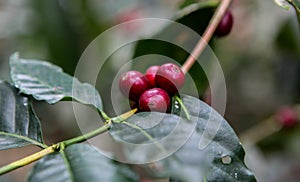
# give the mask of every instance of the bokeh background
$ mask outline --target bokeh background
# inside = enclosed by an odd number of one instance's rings
[[[256,174],[258,181],[271,182],[290,181],[300,181],[300,129],[299,124],[288,128],[281,128],[276,117],[279,109],[285,106],[291,107],[299,118],[300,88],[300,32],[294,10],[286,11],[280,8],[271,0],[266,1],[258,0],[234,0],[230,8],[234,17],[234,26],[229,36],[215,39],[212,47],[222,66],[226,80],[228,101],[225,117],[241,138],[246,150],[246,160],[248,165]],[[5,80],[10,80],[9,76],[8,59],[11,54],[16,51],[20,52],[21,57],[47,60],[62,67],[66,73],[73,75],[78,61],[81,55],[90,42],[105,30],[119,23],[134,19],[151,17],[172,19],[175,15],[182,0],[140,0],[111,0],[107,1],[95,0],[78,0],[74,1],[62,0],[43,1],[39,0],[0,0],[0,79]],[[35,108],[41,120],[46,142],[50,144],[78,135],[80,131],[75,120],[72,104],[63,102],[52,106],[42,103],[35,103]],[[26,147],[22,149],[15,149],[7,151],[0,151],[0,166],[39,150],[34,147]],[[104,100],[105,109],[110,113],[111,107],[109,102],[110,94],[106,89],[112,80],[102,75],[102,82],[96,85]],[[24,181],[26,174],[32,165],[30,165],[1,177],[0,181]],[[112,42],[134,32],[137,27],[128,27],[125,31],[106,41],[101,45],[109,47]],[[107,69],[116,69],[112,63]],[[192,21],[198,22],[200,18]]]

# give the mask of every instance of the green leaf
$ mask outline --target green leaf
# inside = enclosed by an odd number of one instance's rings
[[[213,109],[205,103],[193,97],[184,95],[182,100],[190,115],[193,121],[197,122],[197,126],[195,131],[187,143],[173,155],[180,160],[180,166],[175,166],[171,167],[173,172],[176,171],[174,177],[178,174],[185,165],[188,169],[192,167],[195,170],[188,170],[184,171],[182,176],[196,175],[202,169],[206,169],[202,173],[207,181],[231,181],[229,182],[238,181],[256,181],[256,180],[252,172],[248,169],[244,163],[244,159],[245,153],[239,140],[235,133],[226,120]],[[178,114],[180,110],[174,107],[172,112]],[[209,165],[204,168],[200,167],[201,162]]]
[[[298,21],[299,27],[300,25],[300,2],[296,0],[274,0],[276,4],[286,10],[289,10],[290,4],[293,7],[296,13]]]
[[[114,139],[119,142],[123,142],[125,150],[123,151],[127,153],[127,158],[130,163],[147,163],[152,162],[170,155],[174,151],[178,150],[187,140],[196,126],[196,122],[190,122],[185,119],[175,115],[155,112],[142,112],[137,114],[136,114],[126,120],[126,122],[116,123],[113,124],[109,132]]]
[[[81,182],[86,181],[93,182],[97,182],[101,181],[106,182],[125,182],[138,181],[138,178],[127,166],[119,164],[103,156],[97,149],[92,146],[85,144],[76,144],[72,145],[61,152],[57,152],[46,156],[37,162],[30,173],[27,180],[30,182],[41,182],[39,181],[48,182]]]
[[[218,4],[219,6],[220,0],[203,0],[205,1],[197,0],[185,0],[185,1],[181,3],[179,8],[181,9],[179,10],[184,10],[181,12],[187,12],[184,14],[187,14],[193,10],[195,11],[195,10],[207,7],[216,7]]]
[[[10,85],[9,83],[0,81],[0,150],[20,147],[31,144],[36,145],[43,147],[44,146],[42,136],[41,128],[40,123],[38,119],[33,110],[32,105],[28,97],[20,94],[17,89]]]
[[[77,101],[84,104],[89,104],[94,106],[100,110],[102,109],[102,103],[101,98],[99,94],[94,87],[89,84],[85,83],[80,83],[77,78],[71,76],[63,72],[61,68],[50,63],[42,61],[21,59],[16,52],[10,58],[11,77],[16,87],[19,88],[21,92],[26,94],[31,95],[37,100],[43,100],[51,104],[56,103],[63,99],[68,99],[72,98]]]
[[[186,26],[186,28],[180,27],[176,23],[171,23],[167,26],[161,31],[157,33],[150,38],[141,40],[137,42],[134,53],[133,58],[137,58],[144,55],[160,55],[164,56],[168,58],[165,62],[170,62],[170,59],[173,60],[182,65],[185,61],[200,38],[199,38],[204,32],[209,23],[218,4],[218,1],[210,1],[202,3],[192,4],[184,8],[178,12],[174,18],[176,22]],[[192,85],[185,84],[186,91],[189,91],[189,88],[194,86],[195,83],[199,94],[204,93],[205,89],[207,88],[208,82],[206,75],[199,63],[195,63],[189,72],[194,81]],[[156,58],[150,57],[149,62],[145,56],[143,58],[143,64],[139,61],[134,61],[132,64],[133,69],[139,70],[143,70],[145,67],[149,67],[151,65],[161,65],[164,60],[161,58]],[[200,60],[207,60],[211,59],[210,54],[203,53],[199,59]],[[172,40],[172,42],[162,41],[163,40]],[[184,46],[188,51],[183,49],[181,46]]]
[[[280,7],[281,7],[286,10],[289,10],[289,6],[290,7],[288,2],[285,0],[274,0],[275,3]]]
[[[162,157],[162,160],[158,160],[151,164],[151,166],[144,165],[143,168],[148,174],[154,177],[171,177],[180,181],[201,181],[205,178],[208,181],[231,181],[256,181],[252,172],[248,169],[244,163],[244,159],[245,153],[238,138],[233,130],[224,118],[218,114],[215,110],[203,102],[191,96],[183,95],[182,100],[189,114],[190,120],[184,119],[177,119],[182,115],[186,119],[186,112],[182,113],[179,103],[173,103],[173,115],[169,114],[156,114],[152,115],[148,113],[148,118],[146,113],[139,113],[126,121],[140,127],[145,127],[144,131],[148,133],[153,139],[146,138],[140,130],[123,125],[119,125],[113,126],[111,133],[115,139],[125,141],[124,146],[125,155],[132,161],[136,160],[138,162],[142,160],[148,159],[154,155]],[[170,139],[160,145],[163,150],[159,150],[155,145],[146,149],[144,145],[150,142],[162,140],[166,137]],[[173,150],[171,157],[159,155],[165,150],[169,151]],[[131,142],[135,144],[140,144],[139,147],[133,147],[127,144]],[[177,151],[173,145],[181,144]],[[142,157],[137,155],[138,152],[143,152]],[[183,139],[188,136],[187,141],[182,143]],[[181,128],[178,132],[174,132],[176,128]],[[154,123],[146,124],[153,119]],[[158,116],[163,119],[157,119]]]
[[[131,126],[136,126],[142,128],[146,133],[150,134],[153,140],[159,140],[163,138],[172,131],[176,128],[177,124],[181,121],[186,121],[183,123],[189,123],[188,121],[175,115],[156,112],[140,112],[127,119],[126,122],[117,123],[113,123],[113,124],[109,132],[116,140],[129,142],[137,144],[142,144],[151,142],[145,134],[141,133],[139,129],[134,128]],[[131,125],[127,124],[130,123]]]
[[[180,4],[179,8],[182,9],[192,4],[198,3],[197,2],[197,0],[185,0],[184,2]]]
[[[285,21],[279,29],[279,30],[275,38],[275,43],[277,47],[278,45],[279,50],[278,51],[288,54],[290,56],[300,56],[300,33],[296,27],[296,25],[292,19],[289,19]],[[298,59],[300,62],[299,58]]]

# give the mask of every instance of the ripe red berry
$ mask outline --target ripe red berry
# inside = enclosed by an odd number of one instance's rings
[[[166,112],[170,106],[170,98],[167,92],[162,89],[158,88],[153,88],[144,92],[141,96],[139,100],[139,107],[141,111],[153,111],[162,112]]]
[[[155,77],[155,82],[156,86],[163,89],[169,93],[170,95],[174,95],[175,94],[183,87],[185,79],[185,76],[180,67],[174,64],[170,63],[165,63],[167,64],[164,64],[159,68]]]
[[[146,71],[145,75],[147,78],[149,82],[150,87],[153,88],[155,87],[155,77],[158,70],[160,66],[155,65],[150,67],[149,67]]]
[[[121,76],[119,82],[119,87],[124,96],[129,97],[130,100],[137,101],[142,93],[150,88],[149,85],[147,78],[141,73],[137,71],[128,71]]]
[[[225,36],[229,34],[232,28],[233,24],[233,17],[230,11],[227,11],[220,22],[215,32],[215,35],[219,36],[220,37],[221,37]]]
[[[292,108],[288,107],[284,107],[280,109],[279,109],[277,113],[276,112],[276,116],[278,120],[282,125],[282,126],[286,127],[290,127],[294,126],[297,122],[297,115],[296,111]]]

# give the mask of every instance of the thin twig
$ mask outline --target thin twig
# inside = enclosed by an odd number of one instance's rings
[[[200,39],[190,55],[185,62],[181,68],[185,75],[187,73],[204,50],[212,37],[214,33],[222,18],[225,14],[232,0],[223,0],[217,9],[213,17],[204,33],[202,38]]]
[[[60,142],[44,149],[38,152],[26,157],[11,163],[7,165],[0,168],[0,175],[4,174],[29,164],[40,159],[41,158],[56,151],[62,151],[68,146],[76,143],[80,143],[86,140],[101,134],[109,130],[111,126],[112,119],[108,119],[104,124],[104,125],[99,128],[88,133],[71,139]],[[131,116],[136,112],[136,108],[132,110],[119,116],[121,118],[126,119]],[[105,117],[109,118],[108,116]]]
[[[11,171],[19,168],[29,164],[41,158],[46,155],[47,155],[56,151],[56,145],[52,145],[54,146],[51,146],[38,152],[24,158],[17,161],[11,163],[7,165],[0,168],[0,175],[2,175]]]

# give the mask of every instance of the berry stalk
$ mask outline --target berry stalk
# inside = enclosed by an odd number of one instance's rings
[[[190,55],[185,62],[181,68],[184,74],[186,74],[187,73],[204,50],[212,37],[217,28],[219,24],[226,12],[232,0],[222,0],[213,17],[205,31],[201,39],[200,39]]]

